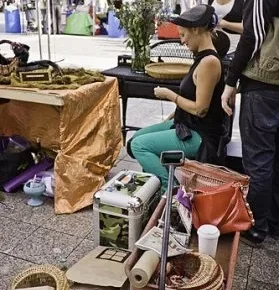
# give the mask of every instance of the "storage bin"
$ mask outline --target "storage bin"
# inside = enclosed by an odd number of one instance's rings
[[[126,171],[121,171],[98,191],[94,194],[93,213],[93,230],[97,245],[113,247],[132,250],[136,241],[138,240],[144,227],[149,219],[159,200],[160,181],[157,177],[151,174],[150,174],[128,170]],[[137,184],[139,179],[142,183],[136,185],[134,192],[129,194],[128,187],[122,187],[117,189],[123,178],[127,178],[133,174]]]
[[[4,10],[5,18],[5,32],[8,33],[21,33],[20,14],[19,9],[11,10],[6,9]]]

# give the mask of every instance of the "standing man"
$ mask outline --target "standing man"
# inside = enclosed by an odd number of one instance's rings
[[[244,14],[243,19],[244,29],[233,60],[230,67],[224,92],[222,96],[222,106],[227,114],[232,115],[231,103],[234,99],[238,79],[240,83],[241,100],[240,117],[240,130],[242,142],[243,165],[246,172],[250,177],[249,192],[247,198],[253,212],[256,224],[249,230],[242,233],[242,240],[252,246],[260,246],[266,237],[268,233],[274,238],[279,239],[279,0],[246,0],[244,4]]]
[[[27,24],[27,31],[29,31],[33,32],[37,30],[36,19],[36,9],[35,0],[22,0],[23,10],[25,13]]]
[[[50,0],[50,4],[52,23],[52,28],[54,33],[56,34],[60,34],[61,32],[61,24],[62,6],[62,0]]]

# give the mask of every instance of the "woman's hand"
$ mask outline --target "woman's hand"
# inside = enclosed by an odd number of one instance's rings
[[[225,28],[225,30],[228,26],[228,21],[227,21],[223,19],[222,18],[218,24],[218,27],[221,28]]]
[[[154,95],[158,98],[167,100],[174,101],[174,100],[176,96],[176,94],[174,92],[167,88],[161,87],[157,86],[159,87],[154,88]]]
[[[226,29],[233,31],[237,33],[242,34],[243,32],[243,24],[242,22],[238,23],[240,22],[233,22],[227,21],[223,19],[219,22],[218,26],[219,28]]]

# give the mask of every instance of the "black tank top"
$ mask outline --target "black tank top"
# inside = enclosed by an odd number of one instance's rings
[[[198,132],[202,137],[211,136],[219,136],[224,133],[223,122],[224,116],[224,112],[221,106],[221,96],[223,92],[224,88],[224,77],[223,66],[222,68],[221,77],[214,90],[209,108],[207,115],[203,118],[193,115],[185,111],[177,106],[174,117],[174,124],[184,124],[189,128]],[[209,55],[213,55],[217,57],[221,61],[218,55],[214,50],[209,49],[201,51],[196,54],[194,62],[190,69],[188,74],[182,79],[180,86],[180,95],[185,98],[196,102],[196,86],[193,81],[193,73],[195,69],[203,58]]]

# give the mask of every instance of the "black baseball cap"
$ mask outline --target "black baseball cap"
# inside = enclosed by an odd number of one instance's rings
[[[204,27],[208,25],[211,21],[212,15],[213,15],[215,11],[214,7],[213,7],[209,5],[201,4],[194,7],[189,10],[184,12],[179,16],[171,20],[171,22],[179,26],[189,28],[200,27]]]

